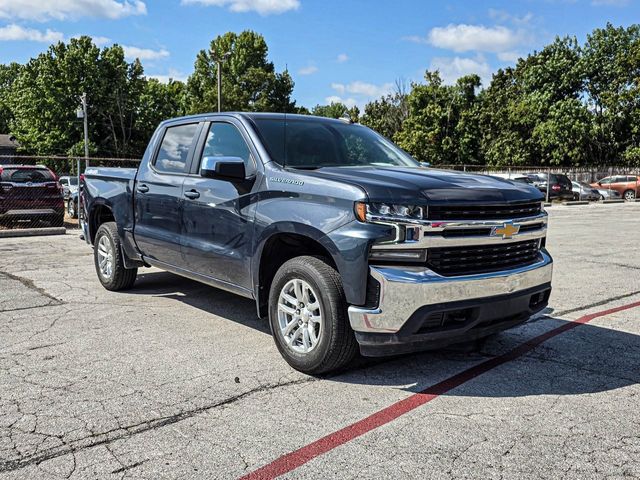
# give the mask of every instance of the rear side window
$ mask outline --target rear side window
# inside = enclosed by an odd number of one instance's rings
[[[42,183],[55,181],[54,175],[48,169],[24,168],[5,168],[2,171],[0,179],[4,182],[21,183]]]
[[[198,124],[188,124],[167,128],[154,164],[155,168],[160,172],[175,173],[184,173],[186,170],[186,162],[195,134],[197,130]]]

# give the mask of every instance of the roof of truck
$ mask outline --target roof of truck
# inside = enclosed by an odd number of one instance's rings
[[[187,120],[200,120],[213,117],[222,116],[229,116],[237,118],[246,118],[251,120],[264,119],[269,119],[284,120],[285,118],[289,120],[310,121],[335,122],[345,124],[344,120],[330,118],[311,115],[293,114],[289,113],[267,112],[212,112],[208,113],[205,113],[168,119],[164,123]]]

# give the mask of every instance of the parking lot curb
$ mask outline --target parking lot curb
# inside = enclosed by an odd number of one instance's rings
[[[603,203],[606,204],[623,203],[626,201],[622,199],[609,199],[607,200],[603,200]]]
[[[564,204],[563,205],[573,206],[571,205],[587,205],[590,203],[587,201],[566,201],[562,203]]]
[[[38,236],[57,235],[62,235],[66,234],[66,228],[62,227],[52,227],[48,228],[36,228],[20,229],[0,230],[0,238],[28,237]]]

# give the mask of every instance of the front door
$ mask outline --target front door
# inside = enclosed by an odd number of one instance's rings
[[[167,126],[159,149],[148,164],[143,163],[138,172],[134,195],[135,201],[135,241],[144,257],[170,265],[179,267],[182,265],[181,242],[182,189],[184,181],[189,169],[198,130],[198,123]]]
[[[251,191],[255,183],[256,166],[249,139],[243,134],[241,125],[234,123],[230,121],[215,121],[206,126],[206,137],[201,152],[194,161],[192,171],[193,175],[186,178],[183,187],[184,204],[183,209],[183,255],[188,269],[195,273],[207,276],[221,282],[251,290],[250,264],[255,208],[251,200]],[[240,157],[245,161],[246,179],[206,178],[200,176],[200,164],[204,157]]]

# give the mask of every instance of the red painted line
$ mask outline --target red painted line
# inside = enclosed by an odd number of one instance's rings
[[[242,477],[241,480],[272,479],[289,472],[303,465],[311,460],[336,448],[366,433],[386,424],[411,411],[433,400],[455,388],[497,367],[522,356],[531,351],[544,342],[556,336],[587,323],[596,318],[640,306],[640,301],[629,304],[586,315],[569,322],[538,336],[499,356],[492,358],[459,373],[391,405],[365,418],[332,433],[294,451],[280,457],[268,464]]]

